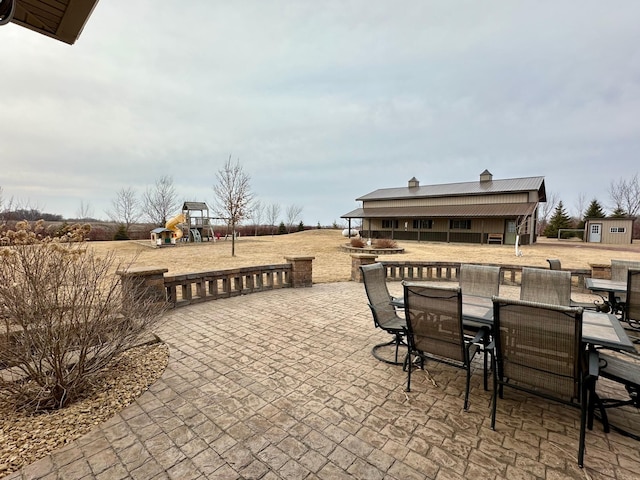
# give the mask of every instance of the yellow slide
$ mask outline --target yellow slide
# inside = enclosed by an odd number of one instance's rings
[[[166,222],[165,227],[173,232],[175,236],[176,240],[181,238],[183,235],[182,229],[177,225],[186,222],[185,215],[181,213],[170,219]]]

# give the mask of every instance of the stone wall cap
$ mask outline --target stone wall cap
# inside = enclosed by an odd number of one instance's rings
[[[369,259],[370,258],[374,258],[374,259],[379,255],[375,254],[371,254],[357,253],[355,254],[351,254],[351,257],[354,258],[365,258]]]
[[[168,272],[168,268],[158,267],[132,267],[122,270],[117,270],[117,274],[121,276],[142,276],[161,275]]]
[[[312,256],[300,256],[292,255],[290,256],[285,256],[284,258],[287,260],[313,260],[316,258]]]

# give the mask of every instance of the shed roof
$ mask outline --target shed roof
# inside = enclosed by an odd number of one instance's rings
[[[494,217],[498,218],[522,216],[533,214],[538,203],[507,203],[503,204],[449,205],[420,207],[359,208],[341,216],[341,218],[453,218]]]
[[[411,188],[407,187],[386,188],[377,190],[355,199],[359,201],[409,199],[433,197],[480,195],[535,191],[539,192],[539,202],[546,202],[546,194],[543,176],[529,177],[493,180],[419,186]]]
[[[75,43],[99,0],[15,0],[15,7],[12,22],[42,34],[71,45]]]

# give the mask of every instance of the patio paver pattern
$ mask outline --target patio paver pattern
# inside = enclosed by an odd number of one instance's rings
[[[605,435],[599,422],[588,432],[584,471],[576,464],[579,410],[509,391],[499,405],[497,431],[490,430],[491,393],[483,390],[480,364],[473,373],[469,412],[463,412],[464,375],[459,369],[432,362],[427,363],[429,375],[418,370],[411,393],[405,395],[406,375],[400,366],[387,365],[372,358],[370,348],[389,336],[374,328],[362,284],[350,283],[317,284],[311,288],[278,290],[200,304],[174,310],[169,314],[160,334],[170,347],[170,361],[162,377],[133,404],[96,429],[62,449],[5,478],[10,479],[265,479],[395,479],[399,480],[484,478],[489,479],[637,479],[640,471],[640,443],[614,432]]]

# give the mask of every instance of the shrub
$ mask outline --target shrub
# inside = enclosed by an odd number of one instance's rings
[[[126,229],[125,225],[121,224],[120,224],[117,229],[113,239],[116,240],[129,240],[129,236]]]
[[[356,237],[352,237],[354,238],[351,238],[350,243],[351,246],[357,248],[362,248],[365,246],[365,242],[360,238]]]
[[[397,242],[391,239],[377,239],[373,241],[373,246],[376,248],[396,248],[397,246]]]
[[[123,305],[121,291],[120,277],[113,274],[114,270],[128,267],[115,263],[113,255],[101,259],[85,249],[83,240],[88,232],[86,227],[75,226],[61,239],[41,235],[42,226],[37,223],[34,229],[26,222],[19,222],[14,230],[0,232],[0,240],[5,247],[0,250],[0,366],[4,370],[0,378],[0,395],[8,397],[19,406],[36,410],[61,408],[83,395],[96,378],[104,374],[106,365],[137,342],[158,321],[165,306],[164,302],[140,301]]]

